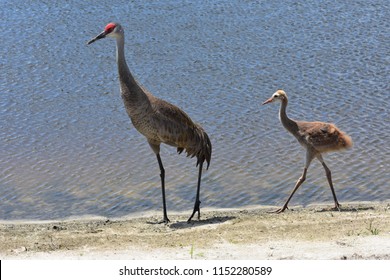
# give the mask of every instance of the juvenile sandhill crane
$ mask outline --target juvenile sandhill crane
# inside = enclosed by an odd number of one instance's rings
[[[104,31],[88,42],[87,44],[91,44],[97,40],[107,37],[116,39],[116,57],[118,68],[121,94],[127,113],[136,129],[147,138],[148,143],[156,155],[160,170],[161,183],[163,206],[163,222],[168,224],[169,220],[167,214],[165,194],[165,172],[160,155],[160,144],[164,143],[168,145],[176,147],[179,154],[185,150],[188,156],[192,157],[196,156],[199,168],[196,197],[193,212],[188,221],[189,223],[197,211],[200,220],[200,202],[199,197],[203,163],[206,161],[208,169],[211,160],[212,146],[208,136],[201,126],[193,122],[187,114],[177,107],[165,101],[155,97],[138,83],[131,73],[126,62],[124,52],[124,31],[121,25],[117,23],[110,23],[105,26]]]
[[[278,101],[281,102],[279,116],[282,124],[291,134],[295,136],[298,141],[306,150],[306,161],[302,175],[298,180],[292,192],[283,206],[283,207],[274,212],[280,213],[287,209],[287,205],[294,194],[305,180],[307,171],[312,160],[316,158],[321,162],[325,170],[328,182],[331,189],[335,205],[334,209],[339,211],[341,206],[338,202],[334,189],[331,176],[331,172],[325,163],[322,157],[322,153],[340,150],[352,147],[353,144],[351,138],[346,134],[338,129],[334,124],[321,122],[314,122],[296,121],[289,118],[286,113],[286,108],[288,104],[288,99],[286,93],[282,90],[278,90],[267,100],[262,105]]]

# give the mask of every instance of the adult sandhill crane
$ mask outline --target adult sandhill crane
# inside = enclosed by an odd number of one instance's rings
[[[163,222],[168,224],[169,220],[167,214],[165,194],[165,172],[160,155],[160,144],[163,143],[176,147],[179,154],[185,149],[187,156],[193,157],[196,156],[199,168],[196,197],[193,212],[188,221],[189,223],[197,211],[200,220],[200,202],[199,197],[203,163],[206,161],[208,169],[211,160],[212,146],[208,136],[202,127],[198,124],[194,123],[186,113],[177,107],[169,103],[154,96],[137,82],[131,73],[126,62],[124,52],[124,31],[121,25],[117,23],[110,23],[105,26],[104,31],[88,42],[87,44],[91,44],[97,40],[107,37],[116,38],[116,57],[118,68],[121,94],[127,113],[136,129],[147,138],[148,143],[156,155],[160,170],[161,183],[163,206]]]
[[[281,102],[279,115],[281,123],[291,134],[295,136],[298,141],[306,150],[306,161],[302,175],[298,180],[292,192],[283,206],[283,207],[274,212],[280,213],[287,209],[287,205],[294,194],[300,186],[305,181],[307,171],[312,160],[316,158],[321,162],[325,170],[328,182],[331,189],[335,205],[335,210],[340,210],[340,205],[337,200],[332,181],[331,172],[323,160],[322,153],[340,150],[352,147],[353,144],[351,138],[346,134],[338,129],[334,124],[321,122],[314,122],[296,121],[289,118],[286,113],[286,108],[288,104],[288,99],[286,93],[282,90],[278,90],[267,100],[262,105],[277,101]]]

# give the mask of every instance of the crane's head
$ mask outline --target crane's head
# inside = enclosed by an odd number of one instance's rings
[[[94,38],[87,42],[87,44],[90,44],[100,39],[102,39],[106,37],[110,37],[115,38],[118,36],[124,35],[123,34],[123,30],[120,24],[111,22],[106,25],[103,32],[102,32]]]
[[[271,97],[272,98],[267,99],[262,105],[263,105],[274,102],[279,101],[287,100],[287,95],[283,90],[279,90],[275,92]]]

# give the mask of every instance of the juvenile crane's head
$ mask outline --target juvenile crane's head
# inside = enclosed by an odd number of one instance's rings
[[[123,36],[123,30],[120,24],[111,22],[106,25],[103,32],[102,32],[94,38],[87,42],[88,45],[100,39],[102,39],[106,37],[116,38],[119,36]]]
[[[282,90],[278,90],[271,96],[272,97],[268,99],[261,105],[263,105],[274,102],[278,101],[282,102],[283,100],[287,100],[287,94]]]

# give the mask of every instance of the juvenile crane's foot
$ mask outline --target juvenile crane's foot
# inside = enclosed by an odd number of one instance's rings
[[[200,203],[202,202],[198,201],[195,204],[194,209],[192,214],[188,220],[187,223],[190,223],[196,212],[198,212],[198,220],[200,220]]]

